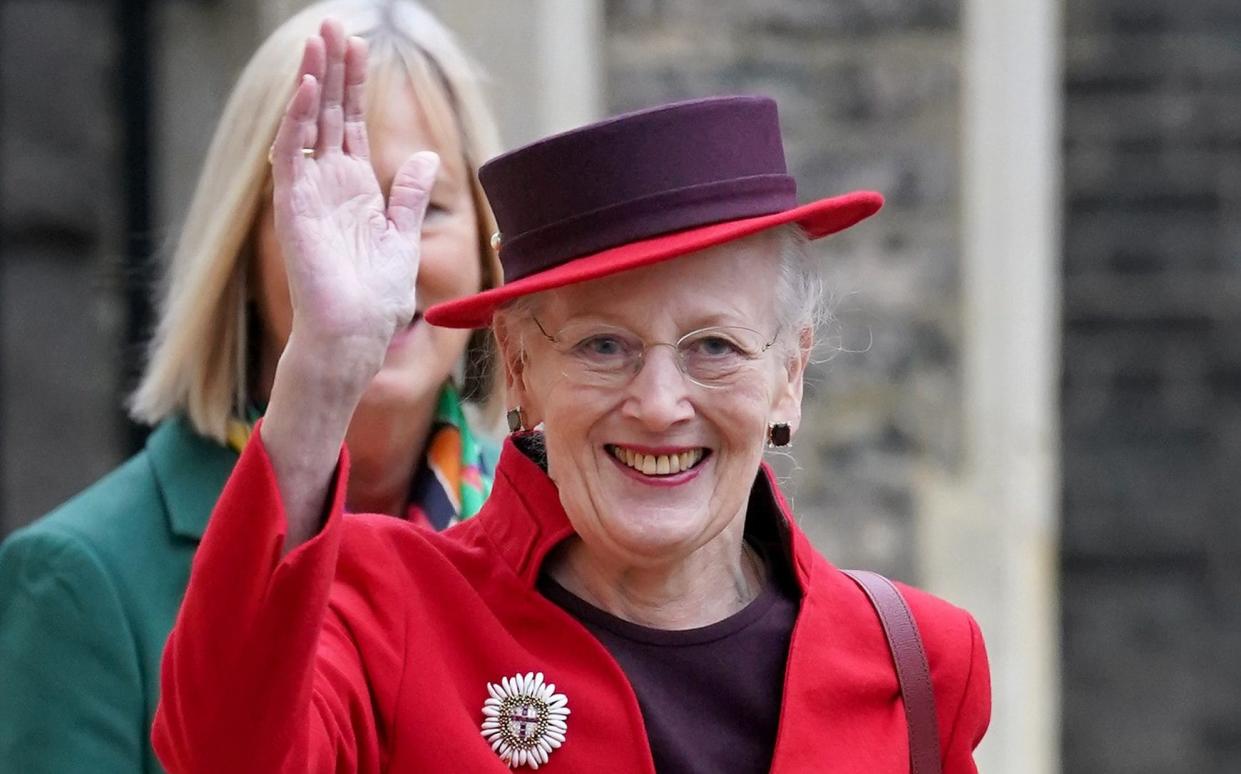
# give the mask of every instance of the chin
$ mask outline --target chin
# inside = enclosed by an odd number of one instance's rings
[[[704,541],[707,517],[695,509],[653,506],[647,503],[617,506],[614,515],[605,516],[602,521],[612,542],[631,555],[663,561],[678,558],[691,553]]]
[[[422,324],[417,324],[412,335],[390,349],[380,370],[374,377],[363,398],[364,402],[399,403],[405,405],[415,405],[424,400],[435,401],[443,384],[448,381],[455,365],[462,353],[463,347],[450,350],[446,342],[440,341]]]
[[[437,379],[428,377],[424,370],[403,366],[386,364],[374,378],[363,395],[362,402],[370,404],[389,404],[414,405],[424,400],[436,400],[441,386],[447,378],[447,372]]]

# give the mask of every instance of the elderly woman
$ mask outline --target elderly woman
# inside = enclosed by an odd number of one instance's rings
[[[0,769],[16,772],[131,772],[160,770],[148,739],[158,697],[160,659],[209,515],[255,419],[269,400],[280,354],[294,329],[285,258],[276,236],[268,153],[300,68],[321,72],[329,59],[342,71],[347,29],[370,46],[369,67],[362,69],[360,43],[352,48],[351,79],[367,74],[376,100],[364,116],[350,102],[349,127],[369,127],[368,174],[386,183],[412,174],[404,165],[415,150],[433,148],[443,161],[429,191],[417,285],[417,300],[359,388],[347,436],[353,456],[352,478],[342,492],[349,509],[384,513],[439,529],[475,514],[488,490],[494,459],[466,420],[471,403],[482,410],[490,395],[487,337],[426,325],[419,313],[425,306],[496,285],[500,275],[489,240],[495,224],[476,180],[477,165],[496,151],[494,125],[482,101],[478,75],[450,34],[418,4],[399,0],[337,0],[313,6],[276,29],[242,72],[218,124],[170,269],[169,288],[146,374],[131,403],[135,418],[157,425],[142,452],[52,514],[10,537],[0,551]],[[327,12],[340,21],[316,36]]]
[[[492,326],[513,407],[493,493],[477,518],[442,533],[421,532],[395,520],[343,514],[351,462],[341,448],[351,416],[393,336],[422,304],[416,281],[426,249],[423,210],[436,167],[435,156],[419,153],[393,182],[386,206],[370,170],[361,113],[363,48],[356,43],[320,77],[305,72],[278,134],[274,155],[276,227],[290,264],[294,328],[277,370],[269,410],[218,504],[165,656],[154,744],[170,770],[188,772],[495,772],[524,767],[566,772],[968,772],[989,713],[989,678],[979,629],[967,613],[913,589],[902,589],[906,606],[835,569],[809,545],[762,458],[764,444],[785,445],[798,429],[803,376],[812,345],[817,276],[805,242],[843,229],[878,210],[879,196],[861,192],[799,206],[785,169],[774,104],[762,97],[703,100],[631,114],[535,143],[485,164],[480,173],[499,223],[504,286],[432,307],[426,319],[448,327]],[[919,629],[927,660],[910,659],[912,634]]]

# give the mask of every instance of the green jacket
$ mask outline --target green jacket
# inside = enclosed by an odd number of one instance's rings
[[[214,504],[236,460],[236,452],[196,435],[185,420],[168,420],[152,432],[143,451],[52,513],[13,534],[0,547],[0,770],[30,774],[82,772],[100,774],[162,771],[148,741],[157,702],[161,654],[187,584],[190,565]]]

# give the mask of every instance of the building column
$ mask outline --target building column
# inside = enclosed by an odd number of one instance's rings
[[[931,588],[975,611],[986,638],[992,667],[993,707],[992,724],[978,756],[980,770],[1012,774],[1050,774],[1059,770],[1058,552],[1060,487],[1058,466],[1060,94],[1060,7],[1044,0],[966,0],[963,10],[962,203],[965,455],[958,473],[930,487],[923,530],[924,576]]]
[[[423,0],[458,37],[464,48],[476,58],[489,77],[488,93],[497,116],[505,146],[509,148],[600,118],[603,110],[603,82],[602,69],[603,19],[602,0],[527,0],[517,3],[497,3],[492,0]]]

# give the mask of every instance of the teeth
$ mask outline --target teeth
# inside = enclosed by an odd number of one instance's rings
[[[669,455],[651,455],[635,452],[629,449],[616,446],[611,446],[611,453],[620,461],[646,475],[666,475],[673,474],[689,469],[700,461],[704,453],[702,449],[697,449]]]

